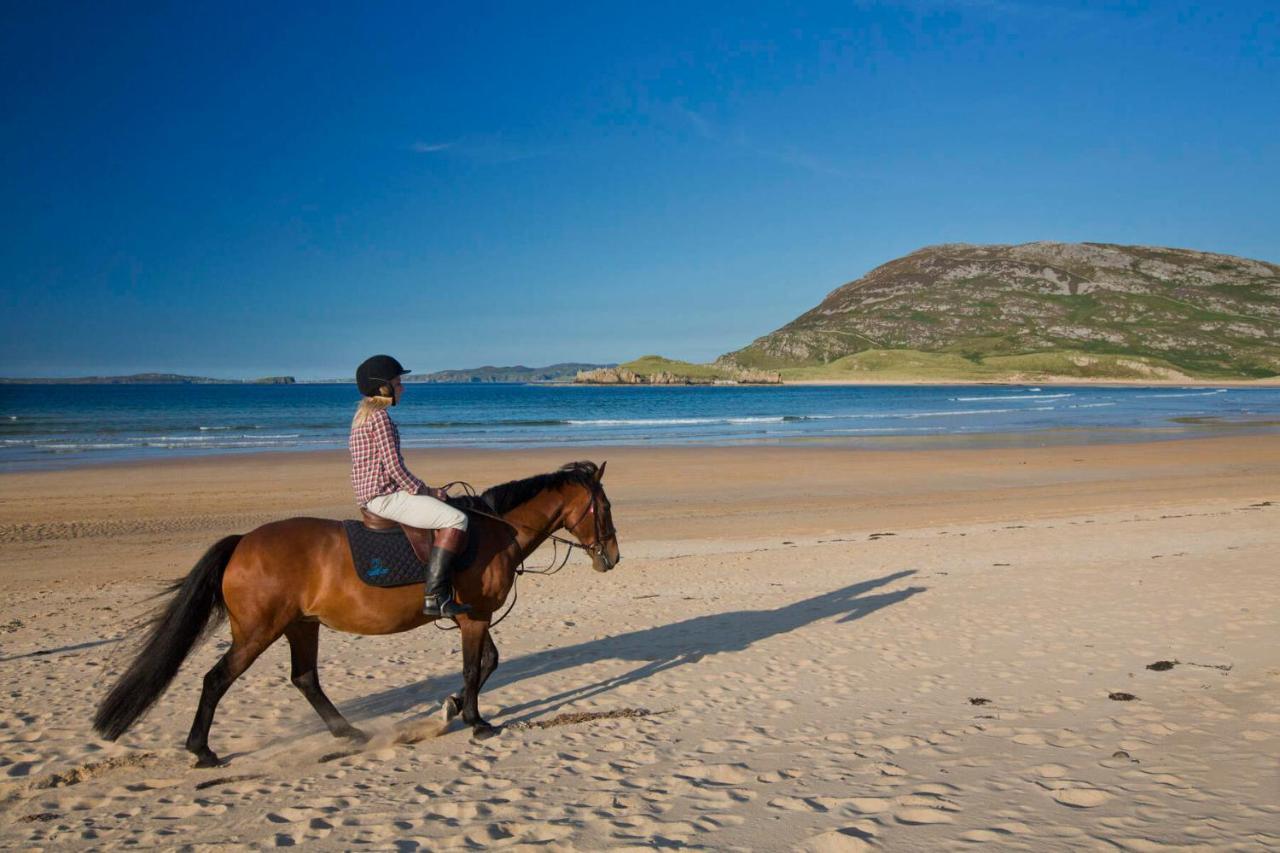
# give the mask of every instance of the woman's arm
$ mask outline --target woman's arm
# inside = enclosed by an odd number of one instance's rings
[[[389,475],[401,489],[412,494],[427,493],[427,487],[423,482],[411,474],[405,466],[400,447],[398,431],[388,416],[376,417],[372,427],[372,435],[375,445]]]

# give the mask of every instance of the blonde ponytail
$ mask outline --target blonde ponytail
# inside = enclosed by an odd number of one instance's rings
[[[384,410],[393,404],[393,398],[389,396],[373,396],[371,397],[364,397],[358,406],[353,419],[352,427],[362,426],[372,415],[378,411]]]

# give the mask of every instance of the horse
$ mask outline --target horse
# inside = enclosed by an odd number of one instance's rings
[[[225,617],[230,622],[232,645],[204,677],[199,703],[186,743],[199,768],[221,764],[207,742],[217,704],[234,681],[283,634],[291,650],[291,678],[334,736],[363,742],[369,738],[344,718],[320,687],[317,667],[319,626],[362,635],[392,634],[419,628],[438,618],[423,615],[423,584],[382,588],[368,585],[358,578],[341,521],[297,516],[265,524],[245,534],[230,535],[213,544],[184,578],[176,581],[159,594],[170,599],[152,616],[136,657],[98,706],[92,725],[105,739],[116,740],[160,698],[193,648]],[[621,559],[609,501],[601,485],[606,463],[572,462],[553,472],[493,486],[477,498],[452,499],[470,511],[468,561],[460,559],[453,578],[456,599],[472,609],[457,618],[463,650],[463,689],[445,700],[446,715],[451,719],[459,712],[477,740],[494,736],[500,730],[480,716],[477,695],[500,661],[490,630],[491,621],[507,599],[523,561],[554,533],[564,529],[577,541],[556,539],[587,551],[597,572],[611,571]]]

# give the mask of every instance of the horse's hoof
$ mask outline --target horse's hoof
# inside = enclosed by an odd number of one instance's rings
[[[457,696],[449,696],[444,703],[445,721],[450,721],[456,717],[461,713],[461,702]]]
[[[354,742],[354,743],[363,745],[369,742],[370,736],[358,728],[352,727],[347,727],[346,729],[340,730],[334,733],[336,737]]]
[[[217,755],[210,750],[206,750],[196,753],[196,762],[194,766],[197,768],[213,768],[223,766],[223,762],[219,759]]]
[[[473,726],[472,737],[473,740],[487,740],[499,734],[502,728],[486,723],[481,723]]]

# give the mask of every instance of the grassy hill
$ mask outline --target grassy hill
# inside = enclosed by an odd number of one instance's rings
[[[877,268],[862,278],[834,290],[818,306],[744,348],[721,357],[716,366],[776,370],[786,379],[987,379],[1071,377],[1129,379],[1245,379],[1280,376],[1280,265],[1236,257],[1188,250],[1088,243],[1070,244],[1040,242],[1013,246],[952,244],[928,247]]]

